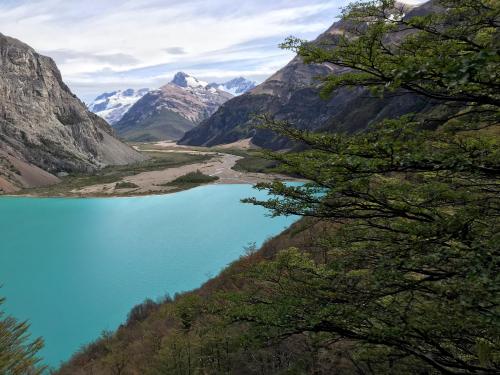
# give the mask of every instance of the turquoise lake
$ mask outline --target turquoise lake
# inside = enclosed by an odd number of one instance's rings
[[[196,288],[244,253],[244,247],[253,241],[259,246],[269,237],[277,234],[294,222],[297,218],[289,217],[269,218],[265,209],[241,203],[240,199],[252,196],[265,198],[266,194],[255,190],[249,185],[210,185],[168,195],[126,198],[69,199],[0,198],[0,286],[0,295],[7,297],[6,312],[21,320],[28,319],[31,323],[31,334],[45,338],[45,348],[41,354],[48,365],[56,366],[85,344],[95,340],[103,330],[114,330],[124,321],[130,309],[147,298],[157,298]]]

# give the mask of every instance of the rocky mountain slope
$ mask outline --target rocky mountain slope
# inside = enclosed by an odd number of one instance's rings
[[[224,83],[218,84],[220,83],[212,83],[208,86],[230,93],[234,96],[238,96],[243,94],[255,88],[257,84],[253,81],[248,80],[243,77],[240,77],[233,79]]]
[[[104,119],[110,124],[112,125],[118,122],[129,109],[142,97],[149,92],[149,89],[144,88],[138,90],[130,89],[114,91],[109,93],[104,93],[97,97],[93,102],[88,105],[88,109]]]
[[[253,126],[253,115],[267,113],[278,119],[289,121],[299,128],[337,132],[344,131],[357,131],[384,118],[398,117],[402,114],[421,111],[428,105],[427,101],[413,95],[394,95],[381,100],[362,88],[337,90],[328,100],[320,98],[318,77],[337,72],[342,72],[343,68],[323,64],[305,65],[300,58],[296,57],[291,62],[260,85],[249,92],[227,102],[211,117],[189,132],[180,140],[180,144],[202,146],[210,146],[229,143],[252,137],[252,143],[259,146],[274,149],[286,148],[292,146],[289,141],[265,130],[257,129]],[[316,43],[334,41],[345,29],[344,21],[338,21],[316,40]],[[418,12],[418,7],[412,12]]]
[[[106,165],[125,164],[142,160],[143,156],[117,139],[108,124],[101,118],[87,110],[85,106],[69,89],[62,80],[60,72],[51,58],[40,55],[27,45],[15,39],[0,34],[0,190],[11,191],[23,187],[39,186],[57,182],[55,175],[61,172],[89,172]]]
[[[231,94],[210,86],[206,83],[179,71],[175,76],[173,80],[159,89],[151,91],[145,95],[131,107],[119,122],[114,126],[118,134],[125,139],[132,141],[151,141],[182,138],[186,131],[191,129],[214,113],[223,103],[232,98]]]

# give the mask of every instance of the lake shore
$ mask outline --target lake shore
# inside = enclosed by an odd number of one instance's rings
[[[266,239],[279,233],[295,221],[293,217],[270,218],[262,207],[241,203],[241,199],[254,196],[265,200],[266,192],[253,190],[250,185],[210,185],[188,190],[175,194],[128,198],[70,199],[9,198],[0,200],[2,243],[0,247],[0,273],[2,277],[2,295],[8,298],[6,305],[10,314],[30,321],[33,337],[44,337],[46,345],[41,354],[46,365],[57,367],[83,346],[96,340],[103,330],[115,330],[125,323],[130,310],[147,298],[160,299],[167,294],[173,295],[197,288],[245,253],[245,247],[254,241],[259,247]]]
[[[88,198],[109,197],[122,197],[169,194],[189,189],[198,186],[208,184],[254,184],[278,180],[283,181],[300,181],[291,177],[274,173],[249,171],[237,168],[237,164],[245,158],[251,147],[247,142],[224,146],[216,149],[180,146],[169,140],[155,143],[145,143],[132,145],[135,149],[149,156],[150,160],[145,164],[114,168],[109,168],[109,171],[103,171],[94,176],[66,176],[61,183],[43,188],[26,189],[14,194],[3,195],[6,196]],[[214,181],[206,183],[175,183],[179,178],[197,172],[213,178]]]

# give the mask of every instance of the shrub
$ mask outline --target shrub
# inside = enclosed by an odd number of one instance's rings
[[[176,179],[166,184],[166,185],[170,186],[185,185],[185,184],[192,185],[204,184],[216,181],[220,178],[219,177],[206,175],[198,170],[195,172],[191,172],[179,177]]]
[[[144,321],[150,314],[158,308],[159,304],[150,299],[146,299],[144,302],[132,308],[127,317],[127,325],[131,325],[131,324]]]
[[[133,183],[125,181],[121,181],[123,182],[119,182],[115,185],[115,189],[127,189],[138,188],[139,186]]]

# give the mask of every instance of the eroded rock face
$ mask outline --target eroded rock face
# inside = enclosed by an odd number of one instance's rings
[[[142,155],[115,138],[113,131],[105,121],[88,111],[85,106],[69,89],[62,80],[60,72],[52,59],[38,54],[29,46],[15,39],[0,34],[0,149],[3,153],[54,174],[61,172],[89,172],[106,165],[117,165],[131,163],[145,159]]]

